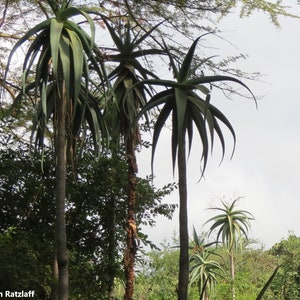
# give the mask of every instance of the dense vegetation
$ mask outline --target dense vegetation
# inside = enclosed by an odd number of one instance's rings
[[[222,157],[225,153],[226,129],[235,142],[235,132],[229,120],[213,103],[212,89],[220,88],[225,93],[234,91],[237,85],[243,87],[250,97],[256,100],[251,91],[242,81],[243,72],[230,68],[230,63],[241,57],[224,58],[219,61],[199,55],[202,38],[217,31],[215,18],[224,17],[240,3],[241,16],[249,16],[256,8],[267,12],[276,25],[278,15],[288,15],[280,2],[256,1],[250,3],[242,1],[156,1],[70,1],[6,0],[1,3],[2,15],[0,24],[1,94],[0,200],[2,208],[0,217],[1,269],[0,285],[3,290],[35,290],[38,299],[118,299],[118,283],[124,282],[124,299],[131,300],[136,286],[136,298],[141,300],[144,294],[150,299],[187,299],[189,292],[192,297],[239,297],[239,266],[235,267],[234,260],[246,259],[246,252],[236,251],[242,238],[246,239],[250,219],[247,211],[241,211],[230,220],[235,224],[222,223],[222,242],[225,247],[214,249],[211,243],[201,245],[195,230],[193,245],[189,241],[187,206],[188,201],[186,160],[196,131],[202,145],[199,154],[201,165],[200,176],[204,173],[215,138],[220,142]],[[171,183],[158,189],[152,185],[151,178],[139,178],[136,152],[152,145],[152,163],[161,133],[165,127],[170,127],[173,170],[178,169],[178,184]],[[179,252],[164,248],[163,252],[157,252],[156,246],[138,229],[140,224],[155,225],[155,217],[159,215],[171,218],[176,206],[163,203],[163,197],[177,188],[179,193]],[[298,297],[294,282],[298,275],[284,283],[276,281],[280,289],[269,289],[283,298],[287,293]],[[277,265],[270,259],[270,269],[266,268],[259,280],[249,286],[249,295],[253,296]],[[290,272],[284,265],[284,250],[275,247],[269,255],[283,258],[281,272]],[[231,280],[226,275],[227,265],[221,260],[209,260],[213,254],[220,258],[229,254]],[[170,73],[164,80],[156,69],[156,64],[162,64]],[[161,275],[161,260],[173,260],[172,271],[164,268]],[[142,243],[156,249],[147,260],[142,247]],[[142,137],[144,132],[154,133],[152,142],[144,141]],[[224,205],[226,214],[234,209],[234,203]],[[206,265],[210,273],[201,273]],[[211,229],[219,227],[218,221]],[[268,260],[262,250],[263,260]]]

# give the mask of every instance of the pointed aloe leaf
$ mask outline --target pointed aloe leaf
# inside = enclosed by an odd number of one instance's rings
[[[125,52],[125,53],[127,52],[128,53],[133,51],[134,45],[133,43],[136,38],[137,40],[137,37],[138,33],[136,36],[133,40],[132,42],[131,36],[130,27],[128,23],[127,23],[125,27],[126,27],[125,33],[123,34],[124,38],[123,37],[124,42],[123,40],[124,49],[126,49]]]
[[[137,84],[137,85],[142,84],[147,84],[152,85],[163,86],[173,88],[178,88],[184,90],[190,90],[195,89],[195,86],[191,84],[183,83],[175,81],[170,80],[158,79],[146,79],[148,80],[144,80],[138,83]]]
[[[152,149],[151,162],[152,174],[153,172],[154,158],[157,145],[160,134],[162,130],[166,123],[166,120],[169,118],[172,111],[172,104],[170,101],[166,101],[166,103],[163,107],[155,123],[153,135],[153,142]],[[170,96],[169,99],[171,99]]]
[[[196,126],[198,132],[200,136],[202,147],[202,151],[201,160],[203,160],[202,174],[203,174],[206,168],[207,160],[208,160],[209,146],[208,138],[206,130],[205,121],[205,120],[202,113],[199,113],[199,111],[192,110],[191,114],[194,122]]]
[[[59,48],[63,26],[63,23],[58,21],[57,19],[53,18],[52,20],[51,18],[50,29],[50,38],[51,52],[53,64],[53,70],[55,78],[58,79],[59,73],[58,75],[59,61]]]
[[[76,33],[82,44],[83,49],[85,53],[88,57],[90,64],[90,65],[97,73],[101,80],[103,79],[103,76],[106,76],[104,67],[102,62],[96,59],[95,55],[96,55],[100,54],[96,46],[94,45],[92,49],[91,47],[94,43],[91,41],[91,37],[81,28],[76,24],[70,20],[66,20],[64,23],[64,28],[66,28]]]
[[[233,140],[233,147],[231,157],[233,156],[235,150],[236,142],[236,135],[233,127],[230,122],[224,114],[214,106],[212,104],[210,107],[211,113],[225,125],[229,130],[232,136]]]
[[[172,157],[173,171],[174,174],[175,170],[175,165],[176,161],[177,153],[178,148],[181,147],[183,148],[183,142],[180,146],[179,143],[179,139],[178,137],[179,131],[177,127],[178,125],[177,117],[176,106],[173,105],[172,116],[172,127],[171,146]],[[181,141],[184,141],[183,137],[182,139],[181,137]],[[171,100],[174,102],[174,99]]]
[[[178,74],[179,72],[175,62],[173,56],[170,51],[168,46],[166,44],[164,40],[163,39],[164,48],[169,58],[171,67],[175,78],[178,79]]]
[[[113,41],[120,52],[123,49],[124,45],[122,41],[122,39],[120,39],[120,38],[116,33],[114,28],[110,25],[105,16],[102,16],[102,19],[106,26],[109,31],[110,34],[113,40]]]
[[[48,19],[40,23],[30,30],[15,44],[10,53],[8,57],[7,64],[5,72],[4,79],[7,77],[8,70],[13,56],[17,49],[25,42],[29,40],[32,36],[36,34],[40,31],[45,28],[50,24],[51,20],[52,19]]]
[[[77,8],[73,7],[68,7],[60,12],[58,16],[62,20],[64,21],[70,18],[71,17],[78,15],[82,15],[88,22],[90,29],[91,33],[90,44],[90,49],[93,49],[94,45],[95,35],[95,25],[93,20],[90,15],[86,12]],[[87,54],[89,55],[88,56],[92,53],[91,52]]]
[[[272,274],[260,292],[256,299],[257,300],[261,300],[263,297],[266,291],[269,287],[276,275],[280,267],[281,266],[277,266]]]
[[[214,117],[214,129],[218,136],[219,140],[221,144],[222,152],[221,163],[223,159],[225,154],[225,140],[221,129],[217,120]],[[232,154],[233,156],[233,153]]]
[[[177,125],[176,123],[177,130],[178,140],[180,147],[184,147],[183,142],[183,137],[185,134],[186,125],[186,121],[187,99],[187,95],[185,91],[181,89],[176,88],[175,91],[176,112],[177,116]]]
[[[43,47],[40,53],[39,59],[36,66],[36,90],[38,85],[41,81],[48,81],[49,72],[51,60],[51,51],[49,43],[44,43]]]
[[[76,33],[68,29],[65,30],[68,34],[70,40],[70,44],[73,62],[75,62],[71,65],[73,66],[72,70],[73,72],[72,76],[73,78],[73,82],[72,86],[74,91],[73,93],[73,97],[75,101],[78,97],[81,89],[81,82],[83,70],[83,65],[84,59],[83,61],[84,54],[82,44]]]
[[[193,43],[185,57],[183,61],[180,69],[178,75],[178,81],[180,82],[184,82],[189,79],[192,61],[194,57],[194,55],[195,49],[200,38],[199,36]]]
[[[195,227],[193,225],[193,238],[195,245],[195,246],[199,247],[201,246],[201,242],[196,231]]]
[[[132,52],[132,56],[136,58],[141,57],[143,57],[149,55],[164,55],[166,54],[166,50],[160,49],[142,49],[144,50],[139,50]]]
[[[42,114],[46,117],[48,112],[47,111],[47,89],[46,84],[44,81],[42,84],[41,97],[40,102],[41,100]]]
[[[134,42],[133,49],[140,45],[143,41],[144,41],[163,23],[165,22],[163,21],[160,22],[156,25],[154,26],[142,36],[137,40]]]
[[[70,40],[64,35],[62,35],[60,40],[59,47],[59,56],[60,62],[62,65],[63,78],[61,78],[61,74],[58,74],[57,81],[59,87],[62,83],[61,79],[64,82],[68,101],[71,97],[71,93],[73,92],[73,88],[71,85],[71,74],[73,71],[73,69],[71,69],[71,61],[70,44]],[[58,72],[60,72],[61,71],[59,67]]]
[[[188,136],[188,157],[189,157],[191,152],[193,139],[193,130],[194,126],[192,116],[191,118],[191,113],[188,108],[187,113],[188,114],[186,120],[187,118],[187,123],[186,128]]]
[[[47,35],[47,34],[46,30],[42,30],[44,31],[39,32],[37,36],[31,44],[28,49],[24,58],[23,69],[23,85],[31,68],[35,61],[35,59],[40,52],[40,48],[42,48],[44,44],[45,39],[45,35]]]
[[[166,103],[172,99],[173,95],[173,91],[171,90],[165,90],[153,96],[145,105],[140,111],[137,116],[136,121],[137,121],[148,111],[165,103]]]
[[[248,86],[238,79],[235,78],[230,76],[216,75],[214,76],[207,76],[199,77],[189,80],[188,83],[191,84],[197,85],[200,84],[204,84],[208,83],[209,84],[213,82],[229,81],[234,82],[239,84],[248,90],[251,95],[255,101],[256,107],[257,105],[257,103],[255,95],[252,92]]]

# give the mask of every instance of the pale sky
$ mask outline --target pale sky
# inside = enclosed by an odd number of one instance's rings
[[[230,45],[224,41],[215,41],[213,46],[219,47],[219,50],[212,49],[212,54],[225,55],[235,55],[241,53],[249,55],[248,59],[235,65],[244,71],[253,72],[259,71],[263,75],[260,82],[244,81],[256,96],[264,95],[259,101],[257,111],[253,102],[235,95],[231,101],[216,92],[212,94],[212,102],[224,112],[231,122],[236,131],[237,139],[236,150],[232,160],[230,160],[232,142],[230,136],[227,143],[227,153],[221,165],[219,165],[221,154],[217,145],[213,154],[209,160],[205,176],[199,183],[199,156],[197,152],[198,147],[195,139],[191,156],[188,163],[188,179],[189,227],[191,236],[193,224],[199,233],[209,227],[202,228],[203,223],[216,212],[206,210],[211,206],[220,206],[220,199],[229,201],[237,197],[244,196],[238,207],[252,213],[256,219],[252,223],[250,237],[259,240],[267,249],[287,236],[291,231],[300,236],[300,94],[300,19],[280,18],[281,29],[272,25],[267,15],[256,13],[249,18],[241,19],[236,15],[232,15],[223,20],[219,27],[223,32],[223,36],[235,46]],[[169,182],[176,181],[177,177],[173,178],[170,147],[170,140],[167,136],[158,145],[154,169],[156,177],[154,183],[158,188]],[[158,219],[156,228],[145,229],[150,239],[159,244],[166,238],[170,242],[174,232],[178,232],[178,211],[176,211],[172,221]],[[149,153],[142,151],[143,156],[138,159],[140,175],[149,174]],[[300,6],[295,1],[283,1],[292,7],[294,13],[300,15]],[[175,191],[171,196],[165,199],[166,202],[178,203],[178,191]]]

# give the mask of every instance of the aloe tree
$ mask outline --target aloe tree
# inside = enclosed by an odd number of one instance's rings
[[[222,277],[223,270],[220,264],[216,261],[210,258],[210,253],[204,250],[203,252],[197,253],[193,253],[190,259],[191,264],[190,277],[190,285],[196,283],[198,287],[199,295],[199,300],[205,300],[209,299],[209,291],[213,289],[213,287],[218,281],[218,277]]]
[[[222,112],[210,103],[210,89],[205,85],[224,80],[235,82],[243,86],[249,90],[240,80],[229,76],[204,76],[196,77],[195,74],[196,69],[201,68],[201,64],[194,66],[192,64],[196,46],[200,38],[197,38],[193,43],[184,59],[178,68],[171,53],[166,47],[170,61],[171,68],[175,77],[175,81],[159,79],[147,80],[148,84],[156,85],[166,87],[166,89],[154,95],[147,103],[140,112],[139,117],[146,112],[156,107],[161,107],[154,125],[152,156],[152,166],[154,161],[155,150],[162,130],[168,119],[171,117],[172,143],[171,141],[173,169],[175,169],[177,159],[177,164],[179,183],[179,222],[180,248],[179,269],[178,292],[178,299],[183,300],[187,300],[187,292],[189,276],[189,255],[188,251],[189,245],[188,235],[187,186],[187,149],[191,150],[194,128],[198,131],[202,144],[202,152],[201,157],[203,166],[202,173],[205,171],[209,153],[209,149],[213,147],[213,142],[216,134],[221,143],[223,156],[225,151],[225,139],[220,125],[221,123],[228,128],[235,142],[235,133],[231,124]],[[186,144],[186,136],[188,136],[188,148]]]
[[[208,293],[212,290],[214,286],[218,281],[218,277],[223,277],[223,273],[224,271],[219,263],[211,258],[214,255],[219,256],[211,246],[217,242],[205,243],[205,239],[199,237],[194,227],[193,228],[193,239],[192,243],[190,247],[191,252],[190,257],[190,271],[189,286],[196,284],[198,288],[200,298],[198,299],[203,300],[209,299]]]
[[[206,243],[205,242],[204,238],[200,239],[194,227],[193,230],[193,240],[192,247],[190,247],[192,252],[190,256],[190,278],[189,285],[196,283],[198,287],[199,295],[199,300],[205,300],[209,299],[208,293],[212,290],[214,286],[218,281],[218,277],[223,277],[223,273],[224,271],[219,263],[211,258],[211,256],[216,255],[215,251],[209,248],[216,242]]]
[[[66,229],[65,212],[65,199],[67,156],[72,156],[76,139],[80,130],[80,125],[86,120],[96,142],[100,142],[100,132],[102,127],[100,111],[96,106],[95,99],[89,91],[89,68],[92,67],[95,73],[101,76],[101,71],[95,58],[98,53],[94,43],[95,26],[91,17],[83,10],[68,6],[70,1],[61,1],[61,5],[56,1],[47,1],[53,12],[53,17],[48,18],[31,29],[15,44],[8,58],[8,68],[13,55],[24,43],[29,42],[29,46],[24,58],[22,82],[22,96],[18,98],[21,102],[33,90],[33,96],[38,103],[36,116],[33,129],[36,133],[36,145],[44,146],[44,133],[47,128],[47,123],[52,117],[53,125],[55,154],[56,158],[56,211],[55,234],[56,253],[58,268],[58,299],[63,300],[68,300],[68,263]],[[91,36],[70,18],[80,15],[89,25]],[[34,82],[29,82],[31,70],[34,74]]]
[[[136,189],[137,180],[136,175],[138,171],[136,156],[136,148],[140,141],[139,125],[135,123],[138,112],[146,103],[146,99],[147,95],[151,95],[151,89],[145,84],[137,84],[149,78],[157,78],[154,74],[142,65],[139,59],[149,55],[161,54],[162,50],[152,48],[150,49],[143,49],[143,43],[148,36],[155,30],[158,25],[154,27],[144,34],[132,31],[130,24],[122,24],[122,20],[119,24],[112,24],[106,17],[102,16],[105,24],[111,36],[116,48],[110,49],[111,53],[108,56],[108,62],[113,63],[112,70],[108,75],[108,79],[112,85],[109,94],[106,108],[106,114],[110,121],[112,144],[124,145],[126,155],[128,174],[128,212],[126,228],[126,242],[127,246],[124,255],[124,262],[126,285],[124,299],[131,300],[133,297],[135,256],[138,248],[138,234],[137,225],[135,221]]]
[[[235,298],[234,282],[235,278],[235,262],[234,264],[235,253],[238,249],[238,248],[242,249],[243,243],[243,239],[248,239],[248,233],[250,226],[250,221],[254,219],[252,214],[245,210],[240,210],[236,209],[236,203],[241,198],[236,198],[230,205],[222,201],[222,207],[215,207],[210,209],[216,210],[221,212],[221,213],[209,219],[206,223],[213,222],[209,230],[209,234],[210,234],[217,229],[217,241],[221,240],[221,241],[226,248],[229,254],[230,260],[230,271],[232,286],[232,298]]]

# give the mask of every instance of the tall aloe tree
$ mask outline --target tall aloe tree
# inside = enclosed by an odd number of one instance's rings
[[[187,187],[187,147],[190,152],[192,146],[193,134],[194,128],[198,131],[202,144],[202,174],[205,170],[209,153],[209,149],[212,148],[216,133],[218,138],[221,143],[223,156],[225,151],[225,139],[220,125],[221,123],[228,128],[235,142],[235,133],[231,124],[222,112],[210,103],[210,91],[205,85],[220,81],[231,81],[250,89],[239,80],[229,76],[205,76],[195,77],[195,72],[197,68],[201,68],[201,64],[193,67],[192,63],[196,46],[200,38],[197,38],[191,46],[181,65],[178,68],[172,55],[168,50],[171,68],[175,77],[175,81],[158,79],[148,80],[147,84],[157,85],[166,87],[166,89],[153,96],[140,112],[139,117],[146,112],[156,107],[161,107],[154,126],[152,156],[152,166],[156,148],[160,134],[167,120],[171,117],[172,135],[172,161],[174,170],[177,158],[177,164],[179,183],[179,222],[180,248],[179,269],[178,292],[178,299],[183,300],[187,300],[187,295],[189,275],[189,255],[188,251],[189,245],[188,234]],[[186,144],[186,136],[188,136],[188,148]]]
[[[126,238],[127,247],[124,256],[124,263],[126,283],[124,299],[129,300],[133,299],[134,273],[135,258],[138,246],[138,242],[137,225],[135,221],[136,189],[137,180],[136,175],[138,171],[136,156],[136,148],[140,141],[140,135],[138,126],[135,121],[139,111],[146,103],[146,96],[151,95],[151,91],[146,84],[137,84],[149,78],[156,78],[156,76],[142,65],[139,59],[149,55],[161,54],[163,50],[153,49],[143,49],[143,43],[148,36],[156,29],[157,25],[147,32],[143,34],[139,32],[133,32],[129,23],[125,25],[121,20],[120,24],[112,24],[103,15],[103,20],[111,36],[116,48],[110,50],[113,52],[108,56],[108,60],[116,65],[108,75],[108,79],[112,85],[112,92],[110,100],[107,104],[107,114],[111,122],[110,126],[111,130],[112,144],[120,142],[120,138],[125,146],[126,157],[128,169],[128,212],[126,228],[127,233]]]
[[[89,91],[89,70],[90,66],[101,77],[101,71],[95,58],[98,53],[94,44],[95,27],[92,18],[83,10],[68,6],[69,1],[61,1],[60,6],[57,1],[49,0],[48,3],[52,9],[54,16],[45,20],[28,31],[14,46],[8,58],[8,67],[14,53],[26,42],[30,43],[24,58],[22,82],[23,90],[21,100],[33,90],[33,95],[39,102],[33,130],[36,130],[36,141],[39,146],[44,144],[44,133],[48,119],[53,118],[54,143],[56,159],[56,213],[55,232],[56,252],[58,268],[58,300],[68,300],[68,264],[65,209],[65,199],[67,156],[74,149],[75,141],[80,129],[80,125],[86,120],[93,134],[94,141],[98,143],[100,139],[101,117],[99,110],[96,106],[95,99]],[[79,16],[87,21],[91,35],[69,18]],[[34,71],[34,82],[28,82],[30,71]]]
[[[210,209],[216,210],[221,212],[221,213],[209,219],[206,223],[213,222],[209,230],[209,234],[210,234],[217,229],[217,241],[221,240],[221,241],[226,248],[229,254],[230,260],[230,271],[232,286],[232,298],[235,298],[234,282],[235,278],[235,265],[234,260],[235,254],[239,247],[242,248],[243,243],[243,239],[248,239],[248,233],[250,226],[250,221],[254,219],[252,214],[245,210],[240,210],[236,209],[236,203],[241,198],[236,198],[230,205],[222,201],[222,207],[216,207]]]

